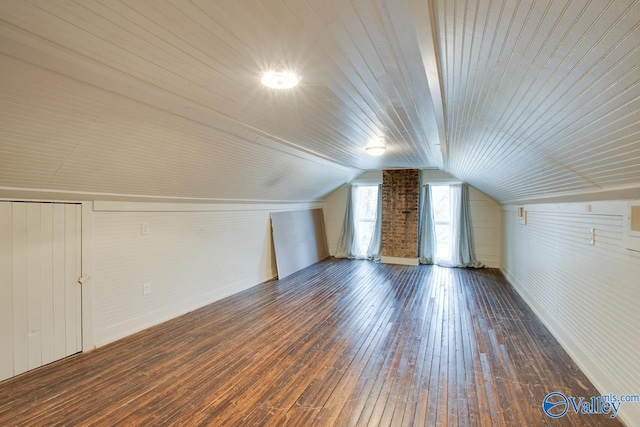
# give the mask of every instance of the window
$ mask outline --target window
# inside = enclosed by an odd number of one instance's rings
[[[445,259],[449,257],[451,242],[451,211],[450,188],[447,184],[440,186],[432,186],[431,190],[432,196],[432,204],[436,236],[436,248],[435,259]]]
[[[378,185],[372,186],[358,186],[356,192],[355,211],[356,223],[357,227],[355,235],[358,247],[358,253],[365,256],[372,237],[377,211]]]

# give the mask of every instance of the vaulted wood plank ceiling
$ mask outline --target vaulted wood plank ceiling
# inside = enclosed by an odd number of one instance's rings
[[[318,198],[365,170],[395,167],[442,168],[502,201],[640,187],[640,1],[466,0],[239,0],[122,1],[0,0],[0,188],[44,189],[92,194],[94,198],[125,194],[208,200],[310,200]],[[303,76],[299,87],[280,93],[260,86],[260,74],[268,68],[291,67]],[[363,148],[370,139],[384,135],[389,149],[381,158],[368,157]]]
[[[445,161],[447,170],[501,200],[541,197],[552,194],[573,194],[597,192],[608,189],[638,188],[640,182],[640,1],[484,1],[438,0],[436,4],[437,27],[442,63],[443,85],[446,103],[448,156]]]

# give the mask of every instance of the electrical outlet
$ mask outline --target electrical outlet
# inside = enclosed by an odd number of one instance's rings
[[[143,286],[143,295],[149,295],[151,292],[151,284],[149,283],[145,283]]]
[[[589,230],[590,234],[590,243],[591,245],[595,245],[595,229],[593,228]]]
[[[142,222],[141,225],[141,235],[147,235],[149,232],[149,223],[147,222]]]

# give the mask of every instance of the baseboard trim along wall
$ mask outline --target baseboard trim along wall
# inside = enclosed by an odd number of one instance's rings
[[[518,221],[516,206],[502,206],[503,237],[501,270],[517,292],[581,369],[602,395],[637,395],[640,382],[640,329],[640,313],[637,308],[640,292],[637,280],[640,275],[640,254],[627,249],[624,240],[629,203],[625,201],[593,202],[587,203],[569,203],[526,205],[521,206],[528,213],[526,223]],[[617,415],[629,427],[640,426],[640,402],[623,402]],[[578,390],[568,390],[574,397],[590,399]]]
[[[93,290],[93,343],[100,346],[186,313],[274,278],[277,274],[271,234],[270,213],[274,211],[307,209],[315,203],[207,205],[177,205],[162,203],[118,203],[96,202],[92,213],[92,269],[91,274]]]
[[[396,257],[384,256],[385,255],[381,256],[381,263],[386,264],[406,265],[411,266],[415,266],[419,265],[419,259],[417,258],[406,258]]]

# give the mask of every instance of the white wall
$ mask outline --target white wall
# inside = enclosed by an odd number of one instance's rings
[[[96,203],[96,209],[93,213],[93,279],[94,341],[99,346],[195,309],[273,278],[277,275],[271,241],[269,213],[274,210],[290,210],[301,207],[297,205],[208,205],[201,207],[190,205],[174,205],[186,211],[166,211],[172,204],[133,203]],[[143,283],[151,283],[152,294],[143,297]],[[141,235],[142,222],[149,223],[149,234]],[[210,209],[190,211],[190,209]]]
[[[587,213],[587,204],[563,204],[527,205],[527,225],[518,224],[514,206],[503,207],[503,219],[502,268],[507,278],[590,379],[601,393],[628,394],[640,393],[640,281],[640,254],[626,250],[623,243],[623,233],[627,206],[626,202],[593,202],[591,213]],[[640,426],[640,403],[627,403],[622,405],[621,412],[624,421],[630,426]],[[593,227],[596,231],[595,245],[591,246],[589,231]]]
[[[500,250],[501,216],[500,205],[493,199],[476,189],[470,186],[469,196],[476,256],[480,261],[489,267],[499,268]],[[346,206],[347,190],[348,186],[343,186],[332,193],[325,199],[324,209],[325,223],[330,255],[334,256],[342,228]],[[447,184],[462,182],[460,180],[440,170],[422,170],[422,183]],[[352,182],[356,184],[377,184],[382,182],[382,171],[369,171],[364,173]]]
[[[499,203],[485,194],[469,185],[469,201],[474,242],[476,258],[488,267],[494,268],[498,268],[500,264],[499,261],[500,257],[501,211]]]

